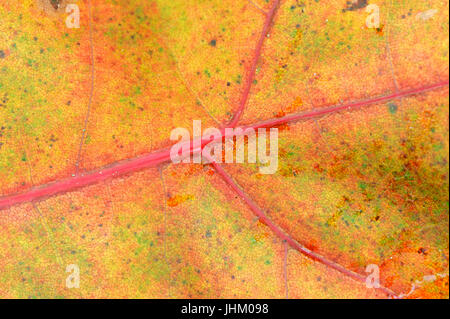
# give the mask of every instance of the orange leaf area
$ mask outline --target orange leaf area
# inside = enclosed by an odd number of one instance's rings
[[[448,298],[449,240],[449,99],[448,0],[377,1],[380,23],[375,29],[367,25],[369,1],[279,0],[226,1],[144,0],[2,0],[0,7],[0,213],[0,298]],[[171,133],[175,128],[185,128],[193,135],[193,120],[202,120],[202,128],[217,127],[278,128],[278,165],[275,174],[260,174],[264,163],[222,164],[175,164],[170,161]],[[380,289],[371,288],[366,282],[369,264],[379,269]],[[79,268],[79,288],[68,288],[68,265]],[[68,27],[69,5],[79,8],[79,28]]]

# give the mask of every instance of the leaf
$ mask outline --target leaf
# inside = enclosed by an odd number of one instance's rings
[[[366,27],[366,1],[229,1],[77,1],[81,14],[80,29],[65,27],[67,1],[54,2],[45,0],[3,1],[0,7],[0,215],[0,296],[4,298],[233,298],[448,298],[448,1],[379,1],[381,27],[373,29]],[[201,120],[203,128],[241,125],[279,128],[279,164],[275,175],[260,175],[259,164],[171,164],[168,154],[171,130],[181,126],[192,132],[192,120]],[[66,267],[74,263],[80,269],[80,289],[66,288]],[[367,265],[379,266],[382,289],[366,288]]]

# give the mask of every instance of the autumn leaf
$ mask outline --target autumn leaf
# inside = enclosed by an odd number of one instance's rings
[[[0,8],[0,298],[448,298],[449,206],[448,1],[317,1],[278,0],[262,1],[100,0],[96,1],[4,0]],[[279,128],[279,159],[276,174],[264,175],[259,170],[263,164],[175,164],[170,161],[171,131],[179,126],[192,132],[193,120],[202,120],[202,127]],[[379,269],[381,287],[374,289],[366,285],[369,264]],[[379,7],[379,25],[373,29],[366,24],[368,4]],[[80,288],[67,287],[68,265],[79,268]],[[67,20],[73,16],[74,3],[80,14],[80,27],[68,27]]]

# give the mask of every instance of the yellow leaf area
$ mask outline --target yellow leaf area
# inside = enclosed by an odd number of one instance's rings
[[[49,199],[36,205],[23,205],[4,212],[0,217],[1,233],[0,246],[1,262],[0,297],[6,298],[256,298],[307,298],[379,298],[384,296],[343,275],[312,261],[292,250],[286,254],[286,246],[268,228],[256,220],[252,214],[216,174],[211,174],[210,168],[195,166],[167,166],[159,171],[154,169]],[[80,289],[66,289],[66,266],[76,264],[80,270]],[[188,200],[171,207],[166,203],[176,196],[188,196]]]
[[[283,1],[269,37],[266,40],[265,46],[258,68],[248,107],[244,114],[243,122],[248,123],[296,112],[392,93],[396,90],[416,88],[448,79],[449,26],[448,1],[348,1],[344,0],[324,1],[309,0],[305,1],[288,0]],[[368,28],[365,21],[369,15],[365,8],[348,10],[356,3],[376,4],[379,8],[380,20],[380,28]],[[438,12],[426,21],[416,18],[418,13],[434,8]]]
[[[275,175],[260,175],[257,165],[230,164],[225,166],[230,173],[272,220],[299,242],[353,271],[363,274],[368,265],[374,264],[379,266],[382,283],[399,294],[407,294],[416,281],[422,281],[422,277],[448,273],[449,228],[448,201],[448,160],[449,156],[448,129],[448,90],[378,105],[364,109],[336,114],[320,119],[296,124],[281,130],[279,140],[279,168]],[[448,275],[447,284],[440,286],[426,285],[425,297],[448,298]]]
[[[0,196],[11,194],[170,146],[170,133],[176,126],[192,130],[192,121],[202,119],[202,127],[222,127],[239,107],[258,39],[272,1],[98,0],[60,1],[57,11],[50,0],[0,1]],[[38,201],[11,207],[0,211],[0,298],[385,298],[386,295],[308,258],[288,246],[256,217],[242,200],[210,166],[166,164]],[[448,88],[280,127],[278,172],[273,175],[260,175],[256,165],[222,165],[273,221],[299,243],[354,272],[364,275],[367,264],[374,264],[380,267],[381,284],[408,298],[448,298],[448,262],[448,176]],[[380,9],[380,29],[367,29],[364,1],[282,0],[263,45],[241,123],[250,123],[291,113],[418,88],[448,80],[448,1],[376,1]],[[80,8],[80,28],[66,27],[66,4],[75,2]],[[67,265],[77,265],[80,270],[80,288],[70,289],[66,287]],[[438,10],[433,16],[420,14],[430,9]]]
[[[193,6],[185,1],[96,1],[90,9],[86,0],[77,2],[81,13],[80,28],[68,29],[65,24],[66,14],[63,9],[53,13],[42,10],[41,0],[11,1],[1,2],[0,50],[5,53],[0,60],[0,98],[5,101],[0,108],[1,143],[0,156],[0,195],[29,188],[33,184],[40,184],[70,176],[77,171],[77,162],[80,171],[89,170],[117,161],[137,156],[168,145],[171,130],[177,127],[192,128],[192,119],[202,119],[203,125],[218,126],[214,119],[222,122],[231,117],[233,106],[238,101],[246,67],[250,62],[258,34],[264,20],[248,3],[223,3],[219,0],[199,2]],[[217,16],[222,16],[221,23],[217,24]]]
[[[244,204],[210,167],[198,165],[170,165],[116,179],[43,201],[34,205],[28,204],[8,209],[1,216],[1,296],[29,298],[129,297],[140,298],[355,298],[382,298],[386,296],[290,249],[253,215]],[[278,174],[262,177],[254,167],[223,165],[276,223],[298,241],[350,269],[363,273],[367,264],[378,264],[383,284],[402,294],[410,293],[414,282],[435,274],[437,279],[417,287],[408,297],[435,298],[448,297],[448,278],[437,277],[448,270],[448,127],[441,126],[448,114],[447,91],[380,105],[358,111],[338,114],[314,121],[295,124],[280,132],[280,160]],[[65,269],[70,263],[80,266],[80,289],[67,289]]]

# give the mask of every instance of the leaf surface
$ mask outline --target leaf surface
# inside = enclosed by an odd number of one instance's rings
[[[448,298],[448,164],[449,156],[448,131],[448,1],[378,1],[381,27],[374,29],[366,27],[367,1],[195,1],[133,0],[76,1],[81,13],[80,29],[65,27],[65,6],[71,1],[60,1],[61,9],[55,10],[47,0],[3,1],[0,8],[0,297],[11,298],[387,298],[391,290],[397,297]],[[173,165],[165,158],[173,128],[186,127],[192,134],[192,120],[202,120],[202,127],[223,128],[229,123],[279,128],[279,165],[275,175],[259,174],[261,164]],[[383,289],[370,289],[361,281],[369,264],[379,266]],[[79,265],[81,282],[79,290],[66,288],[66,266]],[[308,251],[323,257],[310,259]],[[224,178],[221,168],[231,179]]]

